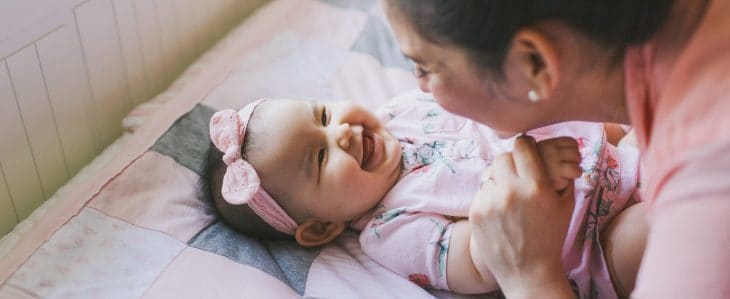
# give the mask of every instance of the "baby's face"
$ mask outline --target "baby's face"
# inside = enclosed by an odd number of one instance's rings
[[[256,110],[258,126],[264,125],[265,136],[257,140],[256,165],[265,187],[270,189],[281,205],[298,223],[310,217],[323,221],[343,222],[355,219],[374,207],[395,183],[400,173],[401,150],[398,140],[385,129],[372,113],[362,107],[346,102],[324,103],[288,100],[269,100],[261,104]]]

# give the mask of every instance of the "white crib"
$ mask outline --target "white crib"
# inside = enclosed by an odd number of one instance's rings
[[[0,157],[0,238],[40,205],[90,161],[122,134],[121,120],[133,107],[161,93],[192,62],[230,29],[267,0],[8,0],[0,2]]]

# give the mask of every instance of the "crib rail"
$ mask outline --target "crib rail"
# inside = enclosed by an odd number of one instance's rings
[[[0,236],[4,235],[49,197],[81,168],[122,133],[121,120],[131,108],[161,92],[198,56],[266,0],[9,0],[0,2],[0,138]]]

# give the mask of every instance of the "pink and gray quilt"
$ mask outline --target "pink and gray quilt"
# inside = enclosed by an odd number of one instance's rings
[[[207,123],[215,110],[240,107],[261,97],[282,97],[309,100],[350,100],[374,108],[400,92],[416,87],[411,65],[401,54],[375,1],[349,0],[277,0],[268,4],[246,20],[197,61],[165,92],[151,101],[159,105],[123,145],[116,156],[92,177],[53,202],[42,217],[20,235],[0,259],[0,298],[111,298],[164,297],[187,298],[276,298],[299,297],[322,298],[408,298],[457,297],[450,293],[424,290],[373,262],[360,250],[355,233],[347,233],[332,244],[319,248],[301,248],[292,241],[263,241],[234,232],[219,220],[204,186],[207,152],[210,148]]]

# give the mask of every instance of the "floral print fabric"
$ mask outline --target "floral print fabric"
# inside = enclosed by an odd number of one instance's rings
[[[399,180],[373,212],[353,223],[353,228],[361,231],[360,242],[363,250],[380,264],[424,288],[449,289],[446,278],[447,261],[451,231],[455,222],[466,218],[471,201],[478,188],[480,173],[491,164],[493,157],[512,149],[514,139],[502,140],[489,128],[449,113],[441,108],[430,95],[415,91],[401,96],[377,111],[377,115],[400,141],[402,149],[402,170]],[[579,140],[584,176],[576,181],[576,207],[563,251],[563,260],[568,276],[580,297],[593,297],[610,298],[615,297],[597,238],[600,231],[610,219],[623,209],[636,188],[638,167],[638,152],[633,149],[619,149],[606,142],[602,124],[584,123],[565,123],[528,132],[538,140],[561,136],[570,136]]]

